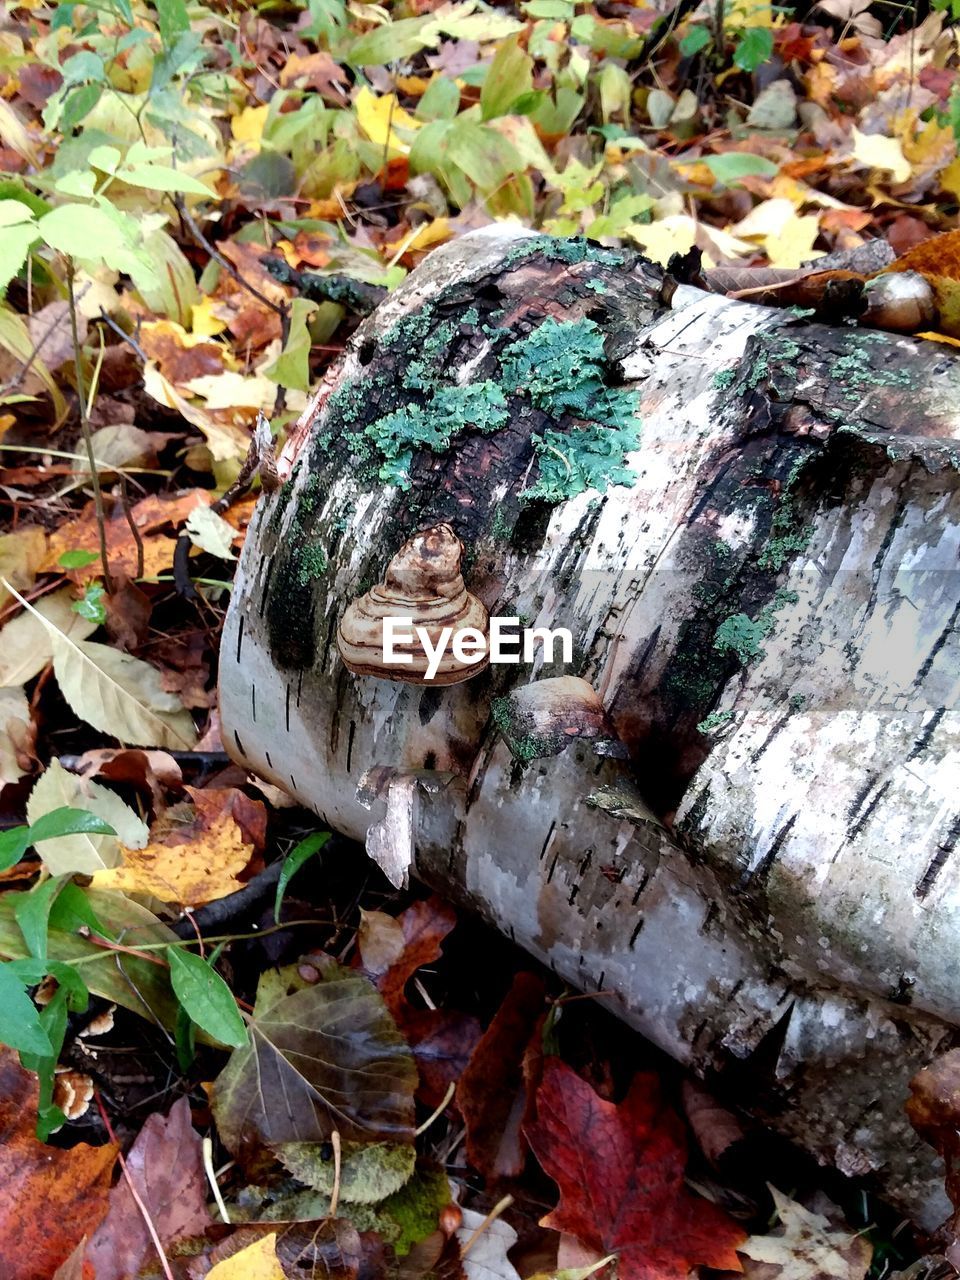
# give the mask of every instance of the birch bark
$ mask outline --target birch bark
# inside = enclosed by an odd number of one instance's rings
[[[666,303],[661,271],[631,254],[536,238],[502,227],[467,236],[436,252],[360,328],[284,456],[289,482],[259,506],[242,557],[222,648],[220,698],[225,743],[249,768],[291,791],[329,826],[362,840],[414,843],[417,874],[471,904],[572,984],[609,993],[606,1006],[813,1152],[848,1173],[875,1173],[887,1196],[929,1227],[947,1215],[936,1157],[914,1137],[901,1110],[911,1073],[955,1040],[959,1022],[960,650],[960,359],[946,346],[909,337],[815,324],[801,317],[680,287]],[[346,602],[381,579],[387,560],[413,531],[448,520],[467,547],[466,584],[493,612],[574,631],[575,670],[598,690],[626,759],[598,756],[585,740],[545,757],[511,730],[511,688],[562,674],[556,665],[500,666],[444,690],[351,676],[338,659],[333,632]],[[623,484],[612,449],[606,486],[547,503],[526,497],[543,474],[575,474],[585,412],[556,415],[557,400],[528,388],[549,382],[545,361],[517,389],[513,351],[537,352],[547,322],[594,327],[602,334],[606,396],[633,395],[642,428]],[[412,452],[407,489],[375,479],[412,404],[434,430],[431,406],[454,408],[445,438]],[[584,366],[570,363],[572,392]]]

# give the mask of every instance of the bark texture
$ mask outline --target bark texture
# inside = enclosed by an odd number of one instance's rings
[[[890,1198],[930,1227],[947,1215],[936,1157],[914,1137],[902,1110],[910,1074],[955,1040],[959,1022],[960,649],[960,361],[949,347],[908,337],[808,323],[803,317],[664,284],[662,271],[635,255],[494,228],[440,249],[361,326],[286,454],[286,486],[260,505],[243,554],[220,659],[223,739],[244,763],[314,808],[324,822],[383,851],[414,841],[417,874],[472,904],[571,983],[612,993],[605,1005],[815,1153],[847,1173],[874,1173]],[[494,666],[466,684],[438,689],[351,675],[338,658],[333,635],[344,605],[381,578],[388,559],[415,530],[449,521],[467,548],[465,583],[492,612],[574,631],[574,665]],[[567,746],[522,729],[530,706],[510,690],[556,675],[584,676],[598,693],[616,740],[571,737]],[[572,353],[574,328],[602,339],[602,356]]]

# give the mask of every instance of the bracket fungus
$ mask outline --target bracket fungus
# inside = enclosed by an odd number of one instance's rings
[[[337,629],[337,646],[346,666],[351,672],[398,681],[450,685],[470,679],[488,664],[489,614],[480,600],[466,590],[460,569],[463,547],[450,525],[443,523],[419,532],[406,541],[389,563],[385,580],[352,602],[344,612]]]

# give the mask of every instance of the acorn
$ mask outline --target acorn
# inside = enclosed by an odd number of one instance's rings
[[[390,562],[384,581],[348,605],[337,627],[337,647],[347,668],[353,673],[409,683],[447,685],[469,680],[487,666],[489,659],[489,614],[482,602],[466,590],[460,569],[463,547],[450,525],[445,523],[419,532],[406,541]],[[428,675],[432,661],[423,637],[434,652],[445,629],[451,629],[434,674]],[[385,654],[386,622],[393,618],[393,660],[388,662]],[[459,660],[454,650],[459,635],[461,643],[466,660]],[[401,626],[399,620],[409,620],[409,625]]]
[[[864,289],[867,305],[860,317],[860,325],[901,333],[915,333],[936,327],[938,315],[934,290],[923,276],[913,271],[889,271],[874,277],[866,282]]]

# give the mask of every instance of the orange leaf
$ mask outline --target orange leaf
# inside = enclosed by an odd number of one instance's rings
[[[939,331],[951,337],[960,337],[960,231],[953,230],[925,240],[908,251],[887,268],[887,272],[915,271],[924,277],[934,290],[939,313]]]
[[[210,502],[210,491],[195,489],[179,495],[151,495],[132,507],[131,516],[143,539],[145,577],[156,577],[170,569],[176,544],[172,537],[152,533],[165,525],[179,526],[196,506]],[[66,551],[81,550],[99,553],[100,546],[95,507],[91,501],[76,518],[63,524],[50,536],[41,571],[59,571],[58,559]],[[111,572],[134,577],[137,565],[137,545],[124,511],[118,502],[106,522],[106,538]],[[79,583],[98,571],[98,564],[68,571],[67,576]]]
[[[38,1088],[35,1076],[21,1069],[14,1054],[6,1048],[0,1050],[0,1272],[5,1280],[49,1280],[59,1266],[67,1260],[83,1236],[91,1234],[106,1213],[109,1188],[118,1148],[114,1144],[95,1147],[83,1143],[66,1150],[44,1145],[34,1135]]]

